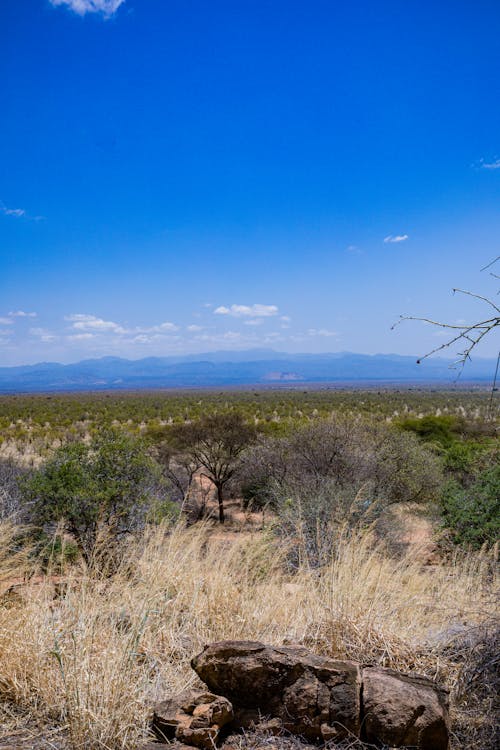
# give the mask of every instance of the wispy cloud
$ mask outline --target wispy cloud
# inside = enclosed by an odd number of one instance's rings
[[[489,170],[493,170],[500,169],[500,158],[494,158],[493,160],[488,162],[483,159],[480,160],[479,164],[480,168]]]
[[[163,333],[157,333],[140,333],[134,336],[131,340],[132,343],[145,344],[151,344],[157,342],[164,342],[168,338],[169,342],[180,340],[179,336],[175,336],[169,335],[168,337]]]
[[[33,221],[40,221],[45,218],[42,216],[33,216],[29,215],[25,209],[19,208],[10,208],[2,201],[0,201],[0,212],[6,216],[17,218],[22,218],[27,219]]]
[[[88,13],[101,13],[105,18],[109,18],[116,13],[119,8],[126,0],[50,0],[50,3],[54,6],[66,6],[75,13],[81,16],[83,16]]]
[[[41,342],[46,343],[50,343],[56,340],[57,336],[46,329],[41,327],[35,327],[29,329],[29,333],[33,336],[40,339]]]
[[[0,210],[4,215],[19,218],[26,216],[26,210],[19,208],[9,208],[2,202],[0,202]]]
[[[401,235],[389,235],[384,238],[384,243],[398,243],[403,242],[409,239],[409,235],[407,234],[403,234]]]
[[[35,312],[27,312],[22,310],[19,310],[15,311],[10,311],[7,315],[11,318],[33,318],[37,317],[37,313]]]
[[[175,332],[179,330],[178,326],[171,322],[167,321],[157,325],[147,328],[138,328],[137,330],[144,332]]]
[[[12,325],[13,323],[12,319],[8,317],[0,317],[0,325]]]
[[[279,311],[278,307],[274,305],[252,304],[254,305],[240,305],[234,304],[229,307],[223,306],[219,306],[214,310],[214,314],[225,315],[238,318],[243,317],[259,318],[264,317],[271,317],[277,315]]]

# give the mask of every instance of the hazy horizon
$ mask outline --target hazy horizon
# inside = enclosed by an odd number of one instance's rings
[[[201,361],[205,358],[219,357],[228,362],[243,362],[254,361],[256,353],[263,359],[276,357],[345,357],[398,358],[413,359],[416,365],[420,355],[412,354],[399,354],[395,352],[376,352],[372,353],[344,350],[340,351],[308,352],[303,351],[291,352],[286,350],[255,347],[247,349],[216,349],[199,352],[178,354],[148,355],[133,357],[125,357],[118,355],[108,355],[73,358],[65,361],[48,359],[44,360],[25,361],[14,365],[8,365],[0,364],[0,368],[6,368],[29,367],[43,364],[68,365],[76,365],[86,361],[115,360],[122,360],[128,362],[137,362],[147,359],[163,359]],[[446,350],[432,356],[421,363],[423,370],[427,362],[444,363],[448,364],[457,361]],[[474,356],[473,362],[494,364],[497,358],[485,356]]]

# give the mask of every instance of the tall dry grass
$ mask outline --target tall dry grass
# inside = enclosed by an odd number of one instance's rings
[[[147,729],[149,708],[155,699],[193,684],[196,678],[188,662],[207,642],[229,638],[259,639],[273,644],[302,643],[322,653],[349,657],[437,676],[452,686],[457,677],[457,665],[440,656],[440,640],[447,629],[492,618],[496,584],[485,556],[462,558],[427,570],[413,559],[394,560],[380,553],[369,534],[341,537],[330,565],[320,571],[301,570],[292,578],[285,574],[280,555],[271,538],[262,533],[249,538],[212,537],[209,526],[198,525],[192,528],[154,528],[130,545],[114,569],[103,574],[102,564],[72,570],[56,592],[51,576],[25,589],[21,602],[0,604],[0,697],[6,705],[66,726],[70,748],[118,750],[133,747]]]

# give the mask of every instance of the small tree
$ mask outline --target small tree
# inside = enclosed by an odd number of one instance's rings
[[[157,480],[158,471],[155,463],[147,453],[139,440],[117,431],[106,431],[95,438],[90,445],[73,443],[63,446],[37,471],[23,485],[24,501],[29,504],[31,520],[41,528],[54,527],[62,521],[75,540],[85,559],[89,562],[100,528],[105,527],[115,537],[133,531],[145,516],[146,502]]]
[[[171,440],[176,449],[185,456],[202,471],[202,475],[208,478],[215,485],[219,512],[219,520],[222,525],[225,521],[224,504],[224,492],[227,485],[234,475],[237,467],[237,461],[242,451],[253,439],[255,435],[255,431],[250,425],[246,424],[240,414],[232,413],[207,415],[197,422],[175,425],[171,432]]]

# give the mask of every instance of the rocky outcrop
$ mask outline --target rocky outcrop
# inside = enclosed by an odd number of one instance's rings
[[[225,726],[232,730],[255,728],[272,734],[291,733],[311,742],[327,742],[356,737],[371,743],[383,743],[393,748],[411,747],[420,750],[448,750],[448,716],[447,693],[425,677],[406,676],[393,671],[374,667],[364,667],[356,662],[336,660],[316,655],[304,648],[284,647],[277,648],[250,641],[225,641],[208,645],[192,662],[192,667],[211,691],[184,694],[156,706],[153,728],[158,737],[201,748],[213,748],[220,731]]]
[[[233,709],[231,703],[225,698],[206,691],[187,691],[179,695],[157,704],[154,710],[152,728],[159,740],[168,741],[176,740],[180,743],[191,746],[208,750],[213,750],[217,738],[222,727],[233,719]]]
[[[306,649],[289,647],[275,648],[256,642],[233,642],[229,641],[208,645],[202,653],[192,660],[192,667],[211,690],[227,697],[240,712],[245,722],[245,712],[240,709],[258,709],[261,714],[279,718],[285,730],[311,740],[323,740],[340,739],[349,734],[360,735],[360,699],[361,677],[359,665],[349,661],[333,661],[313,654]]]

